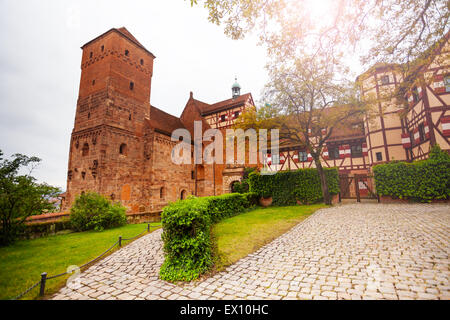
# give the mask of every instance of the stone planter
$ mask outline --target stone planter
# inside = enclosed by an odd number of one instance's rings
[[[261,197],[259,200],[259,204],[264,207],[267,207],[271,205],[273,201],[273,198],[271,197],[265,198]]]

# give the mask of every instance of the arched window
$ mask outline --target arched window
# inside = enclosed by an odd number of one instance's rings
[[[183,200],[185,200],[187,195],[187,191],[186,190],[182,190],[180,195],[180,199]]]
[[[122,155],[127,155],[127,145],[124,143],[120,145],[119,152]]]
[[[160,199],[164,199],[165,197],[165,189],[166,188],[162,187],[160,189]]]
[[[86,142],[83,146],[82,151],[82,156],[86,156],[89,155],[89,144],[87,143]]]

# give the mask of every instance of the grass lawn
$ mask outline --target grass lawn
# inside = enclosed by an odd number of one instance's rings
[[[259,208],[237,216],[226,219],[213,226],[213,235],[215,242],[215,267],[218,272],[242,258],[255,251],[284,233],[319,209],[327,207],[324,203],[315,205],[277,207]]]
[[[11,299],[31,286],[39,280],[42,272],[47,272],[50,276],[65,272],[68,266],[75,265],[79,266],[93,259],[102,253],[118,240],[120,234],[124,239],[133,237],[146,230],[147,224],[131,224],[125,226],[98,232],[92,231],[50,236],[37,239],[19,241],[9,247],[0,247],[0,299]],[[64,276],[47,281],[46,294],[54,293],[64,284],[68,276]],[[24,299],[33,299],[38,297],[39,285],[24,297]],[[160,226],[160,223],[152,223],[151,227]],[[124,246],[131,241],[123,241]],[[157,229],[152,227],[151,232]]]

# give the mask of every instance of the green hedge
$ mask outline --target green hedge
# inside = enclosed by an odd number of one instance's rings
[[[219,196],[200,198],[191,197],[185,200],[180,200],[170,204],[164,208],[161,217],[162,225],[164,231],[162,237],[164,244],[165,260],[160,270],[160,278],[167,281],[190,281],[197,278],[211,268],[212,264],[212,243],[210,233],[211,225],[225,218],[241,213],[256,203],[256,194],[227,194]]]
[[[287,205],[292,205],[296,204],[298,199],[303,203],[315,203],[323,200],[319,175],[317,169],[311,168],[309,169],[301,169],[294,171],[285,171],[279,172],[273,175],[261,175],[256,172],[250,174],[249,179],[250,191],[257,194],[262,197],[273,197],[273,204],[282,206]],[[337,168],[324,168],[330,194],[339,194],[339,177]]]
[[[433,200],[444,200],[450,198],[450,156],[436,145],[431,150],[429,159],[410,163],[402,162],[397,162],[377,165],[373,169],[376,185],[377,193],[380,195],[389,196],[400,199],[408,199],[421,202],[430,202]]]

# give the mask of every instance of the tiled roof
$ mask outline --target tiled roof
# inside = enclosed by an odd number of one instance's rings
[[[237,106],[239,106],[246,103],[249,98],[251,101],[251,95],[250,93],[246,93],[234,99],[233,98],[219,102],[216,103],[211,105],[202,102],[203,106],[203,107],[199,106],[201,109],[202,115],[210,114],[213,113],[233,108]]]
[[[169,114],[151,105],[150,114],[150,119],[146,119],[147,124],[154,129],[159,132],[164,134],[171,135],[174,130],[181,128],[185,128],[183,124],[179,118]]]
[[[109,30],[97,37],[88,42],[81,47],[82,49],[86,46],[100,38],[110,33],[111,32],[115,32],[121,35],[129,40],[139,47],[141,48],[154,57],[155,57],[152,53],[143,46],[125,27],[124,27],[117,29],[118,28],[113,28]]]

